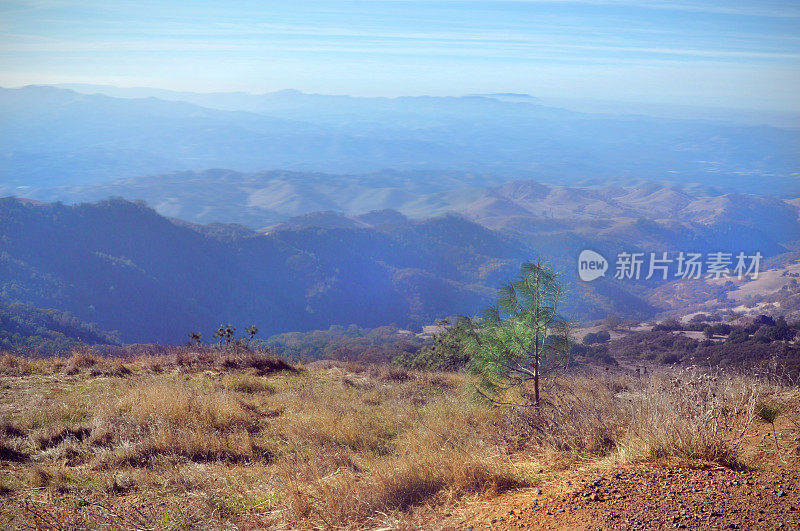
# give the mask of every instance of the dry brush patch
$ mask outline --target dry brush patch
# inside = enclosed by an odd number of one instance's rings
[[[92,525],[108,520],[127,528],[139,512],[147,516],[147,528],[177,523],[189,525],[220,525],[222,521],[246,526],[253,521],[266,525],[358,527],[393,518],[410,508],[477,492],[496,492],[522,484],[497,436],[496,415],[491,409],[465,400],[463,375],[437,375],[377,366],[339,365],[315,371],[273,370],[274,365],[244,357],[223,361],[196,356],[162,360],[155,371],[150,357],[118,360],[95,359],[81,354],[66,360],[52,360],[60,366],[15,383],[26,394],[7,397],[14,401],[3,413],[2,443],[20,454],[20,459],[4,459],[1,465],[9,476],[0,505],[8,518],[32,518],[44,526],[69,516],[69,525]],[[161,504],[169,516],[153,514],[151,504]],[[129,370],[124,375],[107,369],[121,364]]]
[[[280,364],[247,355],[214,359],[211,352],[182,349],[165,357],[89,358],[80,354],[73,359],[29,362],[34,369],[19,371],[22,361],[4,360],[9,369],[0,412],[0,509],[11,526],[27,518],[47,527],[49,520],[76,526],[165,527],[235,525],[241,527],[371,527],[395,524],[437,506],[451,505],[466,495],[490,495],[541,480],[525,472],[527,464],[538,455],[557,455],[582,458],[655,459],[672,456],[741,466],[741,434],[753,421],[757,403],[782,403],[780,422],[794,411],[782,386],[741,376],[726,376],[690,371],[655,374],[640,378],[605,373],[564,376],[546,382],[542,410],[495,407],[471,399],[468,377],[462,374],[409,371],[383,366],[336,363],[309,370],[279,370]]]
[[[604,373],[556,378],[548,382],[547,399],[540,410],[530,409],[518,410],[508,418],[506,432],[513,443],[520,444],[529,441],[541,449],[587,456],[612,456],[624,460],[648,460],[673,457],[715,462],[729,468],[743,468],[742,447],[743,437],[755,418],[756,406],[767,397],[785,392],[785,386],[750,376],[725,374],[693,369],[666,371],[641,377],[611,375]]]

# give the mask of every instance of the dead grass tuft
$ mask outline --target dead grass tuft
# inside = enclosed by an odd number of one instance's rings
[[[0,441],[0,461],[6,461],[19,462],[28,460],[29,455],[19,450],[19,446],[10,441]]]
[[[127,464],[134,466],[149,466],[161,457],[182,458],[197,462],[219,461],[238,462],[266,458],[269,454],[254,441],[250,432],[258,423],[257,412],[248,408],[228,391],[193,386],[185,381],[163,380],[136,386],[107,406],[105,412],[96,420],[92,434],[94,439],[112,448],[101,453],[101,463],[106,467]]]
[[[226,377],[223,381],[223,384],[226,389],[247,394],[253,394],[262,393],[271,394],[275,392],[275,387],[269,382],[262,377],[245,374],[238,374]]]
[[[32,370],[32,365],[29,361],[22,357],[8,353],[0,355],[0,374],[10,376],[25,376],[31,374]]]

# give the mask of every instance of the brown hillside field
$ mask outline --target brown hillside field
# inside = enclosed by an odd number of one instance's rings
[[[716,527],[708,512],[681,498],[689,488],[724,496],[716,503],[727,512],[716,523],[757,528],[758,518],[772,526],[800,524],[797,462],[800,457],[800,393],[796,387],[767,380],[681,370],[638,377],[610,372],[564,375],[546,382],[541,412],[498,407],[474,400],[468,376],[345,363],[295,369],[279,360],[249,353],[228,355],[208,349],[177,348],[164,355],[105,359],[84,351],[69,358],[32,360],[10,355],[0,356],[0,527],[70,529],[81,528],[154,529],[212,528],[270,529],[444,529],[529,527],[575,529],[650,527]],[[765,502],[748,505],[759,513],[732,512],[737,496],[746,499],[745,477]],[[652,514],[674,501],[677,519],[654,521]],[[669,493],[672,501],[644,502]],[[638,488],[649,495],[628,496]]]

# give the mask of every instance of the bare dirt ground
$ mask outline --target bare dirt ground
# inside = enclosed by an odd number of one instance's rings
[[[732,300],[739,302],[746,300],[748,296],[763,296],[776,291],[789,282],[792,278],[783,275],[800,273],[800,263],[787,264],[786,268],[768,270],[760,272],[756,280],[743,281],[733,280],[737,285],[737,289],[733,290],[728,293],[728,297]]]
[[[786,416],[775,421],[776,440],[769,423],[755,422],[742,439],[742,455],[749,466],[742,470],[733,470],[716,464],[672,459],[659,462],[626,463],[612,458],[583,463],[542,463],[540,486],[503,494],[492,499],[475,500],[443,523],[445,529],[499,530],[520,529],[565,530],[677,529],[800,529],[800,429],[793,418]]]
[[[800,473],[793,471],[770,472],[766,471],[739,472],[717,467],[700,468],[681,466],[650,466],[620,468],[572,481],[565,489],[538,496],[534,495],[500,511],[487,510],[464,524],[475,529],[583,529],[588,530],[631,529],[800,529]]]

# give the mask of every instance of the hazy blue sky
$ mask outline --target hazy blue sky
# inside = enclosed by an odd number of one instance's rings
[[[312,92],[363,95],[455,95],[486,92],[525,92],[541,96],[583,97],[654,102],[800,110],[800,2],[706,0],[666,1],[585,0],[519,1],[315,1],[269,2],[4,0],[0,6],[0,85],[11,86],[33,83],[82,82],[206,91],[231,90],[262,92],[291,88]]]

